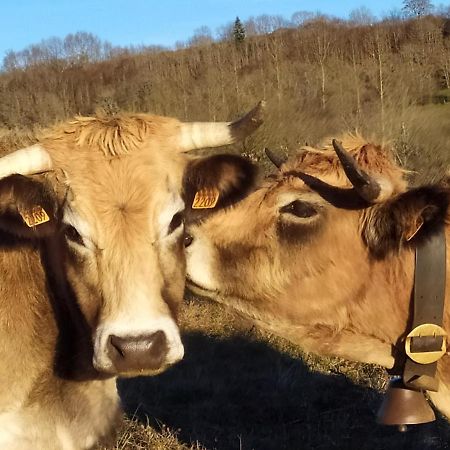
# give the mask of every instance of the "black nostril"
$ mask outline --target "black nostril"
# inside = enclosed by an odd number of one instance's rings
[[[184,246],[185,248],[189,247],[192,243],[193,241],[193,237],[189,234],[186,233],[184,237]]]
[[[118,337],[114,335],[110,335],[109,340],[109,347],[116,352],[119,356],[124,357],[124,353],[121,347],[121,338]]]

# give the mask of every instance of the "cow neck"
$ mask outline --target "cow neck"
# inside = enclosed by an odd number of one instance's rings
[[[436,378],[437,362],[445,354],[446,334],[442,328],[445,298],[446,272],[446,244],[445,227],[443,223],[439,228],[430,238],[423,241],[416,247],[415,260],[414,285],[412,295],[412,322],[411,329],[405,341],[405,347],[403,375],[404,384],[412,389],[438,391],[438,382]]]

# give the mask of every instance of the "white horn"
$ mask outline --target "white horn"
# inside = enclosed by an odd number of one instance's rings
[[[182,123],[180,133],[180,147],[181,151],[186,152],[196,149],[228,145],[245,138],[257,129],[263,122],[262,116],[265,104],[262,100],[259,104],[243,117],[233,122],[200,122]]]
[[[32,146],[21,149],[0,158],[0,179],[4,178],[10,175],[15,174],[27,175],[44,172],[48,171],[52,169],[52,162],[49,154],[44,148],[37,144]]]

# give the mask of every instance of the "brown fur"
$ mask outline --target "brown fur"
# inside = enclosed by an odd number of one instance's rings
[[[222,155],[215,155],[208,158],[195,159],[190,162],[185,174],[183,182],[184,192],[184,198],[187,209],[186,219],[189,223],[204,219],[205,217],[237,202],[245,196],[253,188],[256,176],[256,169],[250,162],[236,155],[228,154]],[[193,201],[197,190],[216,188],[219,192],[219,197],[217,203],[214,208],[208,209],[192,209]]]
[[[94,361],[97,335],[109,323],[119,323],[122,316],[132,338],[134,325],[143,317],[167,322],[176,320],[184,289],[185,266],[182,227],[172,239],[169,223],[162,225],[161,220],[171,221],[163,213],[184,190],[182,183],[190,159],[178,150],[179,122],[174,119],[134,114],[111,118],[79,117],[71,122],[60,124],[42,135],[39,143],[50,154],[54,170],[48,174],[25,177],[14,175],[0,181],[0,354],[2,361],[0,368],[0,449],[45,450],[89,448],[112,432],[120,411],[114,376],[120,372],[113,367],[100,370]],[[49,222],[29,229],[23,222],[18,212],[36,205],[43,207],[51,218]],[[244,163],[224,158],[228,165],[227,182],[234,185],[237,193],[250,169],[242,169]],[[158,370],[166,368],[157,358]],[[141,370],[153,370],[153,363]],[[233,169],[239,180],[233,181]],[[164,341],[159,348],[169,348]],[[167,214],[177,213],[169,208]],[[220,175],[216,181],[220,187]]]
[[[44,177],[39,181],[35,180],[19,175],[12,175],[4,179],[0,180],[0,228],[4,230],[19,236],[31,238],[36,237],[43,237],[55,232],[55,224],[58,213],[58,207],[54,197],[53,190],[46,181]],[[42,207],[52,219],[38,227],[27,227],[19,213],[29,211],[31,205],[38,205]]]
[[[447,276],[446,305],[450,304],[450,189],[443,184],[409,190],[403,178],[404,172],[396,164],[387,147],[368,143],[358,136],[346,135],[341,138],[343,145],[355,158],[363,169],[376,178],[388,180],[392,186],[391,197],[373,207],[363,202],[342,202],[342,196],[356,195],[329,143],[321,149],[305,148],[282,166],[279,173],[267,179],[263,185],[231,209],[221,212],[189,230],[194,241],[188,249],[188,280],[193,290],[230,306],[253,319],[260,325],[300,345],[308,351],[391,367],[407,330],[414,270],[414,246],[433,232],[438,224],[445,223],[447,238]],[[431,396],[437,407],[450,418],[450,358],[445,356],[439,363],[441,390]],[[309,217],[303,218],[281,211],[291,201],[308,204],[308,208],[296,208],[301,212],[316,212]],[[304,172],[324,182],[314,186],[303,176]],[[446,306],[444,324],[450,333],[450,307]],[[424,224],[410,242],[406,240],[422,220]],[[205,262],[203,272],[195,269],[200,260]]]

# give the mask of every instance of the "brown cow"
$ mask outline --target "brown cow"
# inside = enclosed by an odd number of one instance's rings
[[[417,243],[434,233],[437,226],[444,226],[447,238],[447,263],[445,329],[450,332],[450,235],[449,187],[446,183],[409,189],[404,180],[404,171],[395,163],[387,148],[371,144],[357,136],[346,135],[342,138],[344,149],[337,147],[349,173],[348,178],[336,153],[329,144],[319,150],[308,147],[282,165],[278,173],[267,178],[259,188],[232,208],[217,213],[202,223],[190,227],[192,243],[187,249],[187,267],[188,285],[195,292],[225,304],[252,318],[260,325],[300,345],[307,351],[391,367],[407,330],[414,273],[414,250]],[[446,355],[440,361],[438,367],[440,382],[439,392],[430,392],[433,403],[450,418],[450,357]]]
[[[177,325],[177,310],[183,296],[185,273],[183,192],[211,185],[213,176],[219,204],[229,204],[251,185],[253,170],[252,165],[238,156],[226,155],[192,159],[185,154],[195,148],[221,146],[242,138],[260,125],[260,105],[241,120],[231,123],[182,123],[174,119],[141,114],[112,117],[81,117],[48,130],[36,145],[0,158],[0,449],[66,450],[91,448],[98,440],[109,434],[120,411],[114,377],[157,373],[182,358],[184,352]]]

